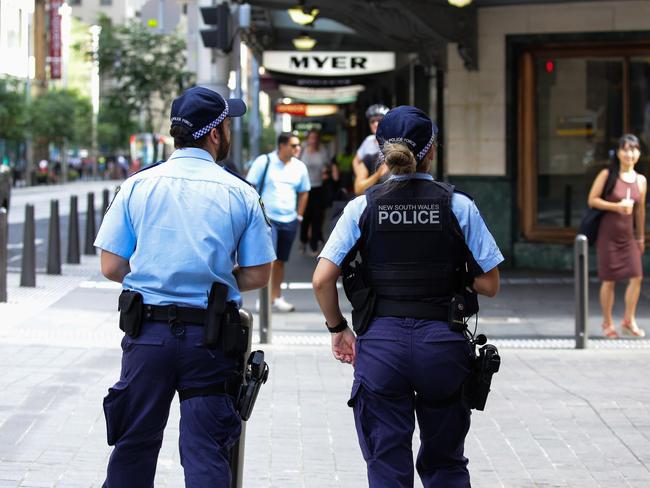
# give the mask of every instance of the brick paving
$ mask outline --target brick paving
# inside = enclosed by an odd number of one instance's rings
[[[519,341],[510,332],[497,339],[502,357],[502,370],[495,378],[487,412],[475,412],[466,448],[474,487],[650,487],[650,387],[645,376],[650,359],[648,341],[593,343],[607,347],[579,351],[570,348],[570,339],[540,341],[544,316],[536,318],[535,334]],[[115,302],[118,290],[100,284],[96,257],[83,257],[83,263],[59,278],[39,274],[36,289],[18,289],[16,274],[9,274],[9,304],[0,304],[0,487],[43,487],[88,488],[101,486],[108,455],[101,401],[108,387],[118,378],[120,355]],[[365,487],[365,466],[357,443],[350,409],[346,406],[353,370],[331,359],[321,317],[311,307],[299,313],[274,317],[275,344],[264,346],[272,375],[262,390],[255,411],[247,426],[244,487]],[[159,460],[156,487],[183,487],[178,454],[178,403],[174,402]],[[518,328],[523,336],[529,323],[525,313],[518,323],[501,323],[492,310],[514,310],[522,305],[511,298],[527,295],[524,287],[540,286],[531,281],[511,284],[518,287],[515,293],[504,288],[504,299],[487,312],[491,330]],[[557,311],[548,311],[550,332],[570,329],[572,318],[566,315],[558,326]],[[302,304],[310,302],[309,290],[294,294]],[[553,296],[563,291],[544,287]]]

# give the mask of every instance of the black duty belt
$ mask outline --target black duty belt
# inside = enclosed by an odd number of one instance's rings
[[[393,300],[378,297],[375,306],[374,316],[384,316],[407,317],[418,319],[436,320],[445,321],[449,321],[449,308],[439,305],[430,304],[425,302]]]
[[[162,306],[158,305],[150,305],[144,304],[144,320],[151,321],[172,322],[176,321],[201,325],[205,324],[206,311],[205,309],[186,307],[182,307],[175,305],[166,305]]]

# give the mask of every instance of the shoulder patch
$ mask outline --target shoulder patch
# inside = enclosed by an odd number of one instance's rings
[[[132,176],[136,175],[144,171],[146,171],[155,167],[165,162],[166,161],[162,160],[157,162],[143,168],[136,172],[131,175]]]
[[[233,176],[237,178],[245,183],[249,186],[254,188],[254,185],[253,185],[244,178],[235,172],[225,166],[221,166],[224,170]]]
[[[111,207],[115,199],[121,188],[119,185],[115,188],[113,198],[112,197],[111,201],[107,207],[104,215],[106,215],[106,214]]]
[[[272,226],[271,222],[266,213],[265,210],[264,204],[262,199],[261,196],[260,196],[258,200],[263,214],[265,220],[268,226],[270,227]]]

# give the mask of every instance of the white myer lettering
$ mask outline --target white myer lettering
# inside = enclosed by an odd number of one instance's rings
[[[295,55],[290,57],[289,63],[291,68],[315,68],[322,69],[326,67],[336,70],[345,70],[350,69],[357,70],[365,70],[366,68],[367,58],[362,56],[355,56],[351,57],[345,56],[318,56],[314,55],[310,56],[297,56]]]

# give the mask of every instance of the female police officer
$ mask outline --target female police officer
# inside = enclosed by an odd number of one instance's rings
[[[140,488],[153,486],[157,459],[172,399],[178,390],[181,398],[180,453],[187,487],[230,486],[228,451],[240,435],[241,421],[225,388],[226,380],[237,374],[236,360],[218,349],[209,349],[203,344],[208,291],[215,282],[228,291],[225,299],[239,306],[241,302],[240,292],[266,286],[274,256],[270,230],[254,188],[215,163],[227,157],[230,144],[230,117],[241,117],[247,109],[240,99],[226,100],[217,93],[202,87],[193,87],[174,100],[171,111],[171,132],[177,149],[166,162],[142,171],[126,180],[107,211],[95,243],[100,249],[102,274],[142,296],[144,319],[140,331],[124,335],[121,378],[109,391],[104,403],[109,445],[115,446],[109,461],[105,487]]]
[[[459,284],[459,272],[467,263],[476,293],[494,297],[499,287],[498,265],[503,258],[472,200],[433,180],[428,172],[436,146],[436,127],[422,111],[410,106],[401,106],[389,111],[379,124],[377,135],[385,162],[391,174],[388,181],[371,189],[348,204],[321,254],[313,279],[314,290],[332,336],[332,349],[335,359],[355,365],[351,399],[360,446],[367,464],[370,487],[413,487],[412,437],[414,430],[414,411],[419,423],[421,443],[416,466],[425,487],[468,487],[470,483],[463,449],[470,422],[470,410],[461,396],[461,387],[470,369],[470,349],[464,335],[449,328],[449,304]],[[356,339],[340,311],[335,285],[342,268],[358,251],[361,255],[366,283],[372,292],[367,302],[373,303],[367,330],[355,322]]]

